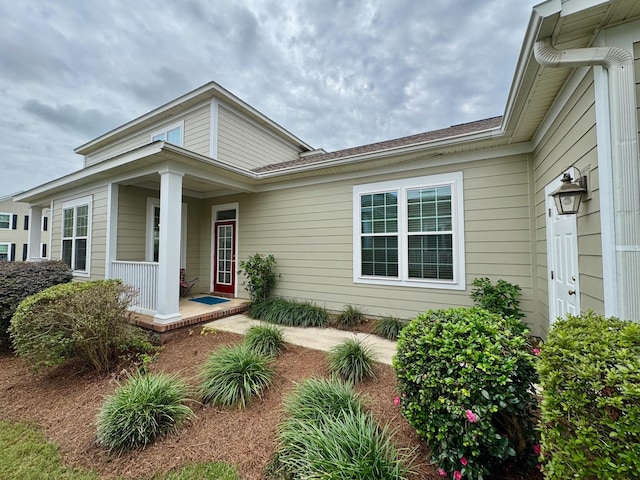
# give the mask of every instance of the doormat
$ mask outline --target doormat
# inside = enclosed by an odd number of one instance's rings
[[[194,298],[188,299],[191,301],[202,303],[208,305],[213,305],[226,302],[230,301],[227,299],[217,297],[209,296],[203,296],[205,297]]]

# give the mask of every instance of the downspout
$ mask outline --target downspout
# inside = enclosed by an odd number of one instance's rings
[[[633,56],[626,50],[616,47],[602,47],[559,50],[553,47],[551,37],[535,42],[534,55],[540,65],[554,67],[602,66],[608,73],[611,150],[611,161],[616,269],[617,314],[620,318],[640,321],[640,174],[635,93],[634,64]]]

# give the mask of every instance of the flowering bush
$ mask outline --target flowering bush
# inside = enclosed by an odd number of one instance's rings
[[[423,440],[427,441],[440,476],[455,479],[481,479],[510,460],[532,464],[536,461],[533,448],[536,443],[532,415],[537,405],[532,393],[537,378],[534,366],[534,356],[527,350],[527,340],[520,320],[507,318],[476,307],[430,311],[417,317],[400,334],[393,362],[398,380],[400,406],[404,415]]]

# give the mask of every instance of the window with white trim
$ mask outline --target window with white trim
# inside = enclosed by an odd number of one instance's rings
[[[161,130],[154,132],[151,136],[151,141],[165,141],[172,144],[179,146],[183,146],[183,122],[179,122],[179,123],[171,125]]]
[[[11,229],[11,225],[12,215],[8,213],[0,213],[0,229]]]
[[[69,265],[75,275],[89,276],[90,266],[90,235],[91,217],[92,197],[88,196],[64,203],[63,208],[62,243],[62,250],[61,257],[64,262]]]
[[[0,243],[0,261],[2,261],[6,262],[10,260],[10,244],[8,243]]]
[[[376,284],[465,290],[463,195],[463,172],[353,186],[354,235],[354,282]]]

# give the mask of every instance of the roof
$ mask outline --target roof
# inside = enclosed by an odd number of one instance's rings
[[[502,121],[502,115],[481,120],[457,125],[443,129],[435,130],[403,137],[330,152],[321,152],[305,156],[300,159],[268,165],[254,170],[259,173],[312,164],[332,160],[338,160],[343,158],[404,147],[425,144],[437,140],[447,139],[499,128]]]

